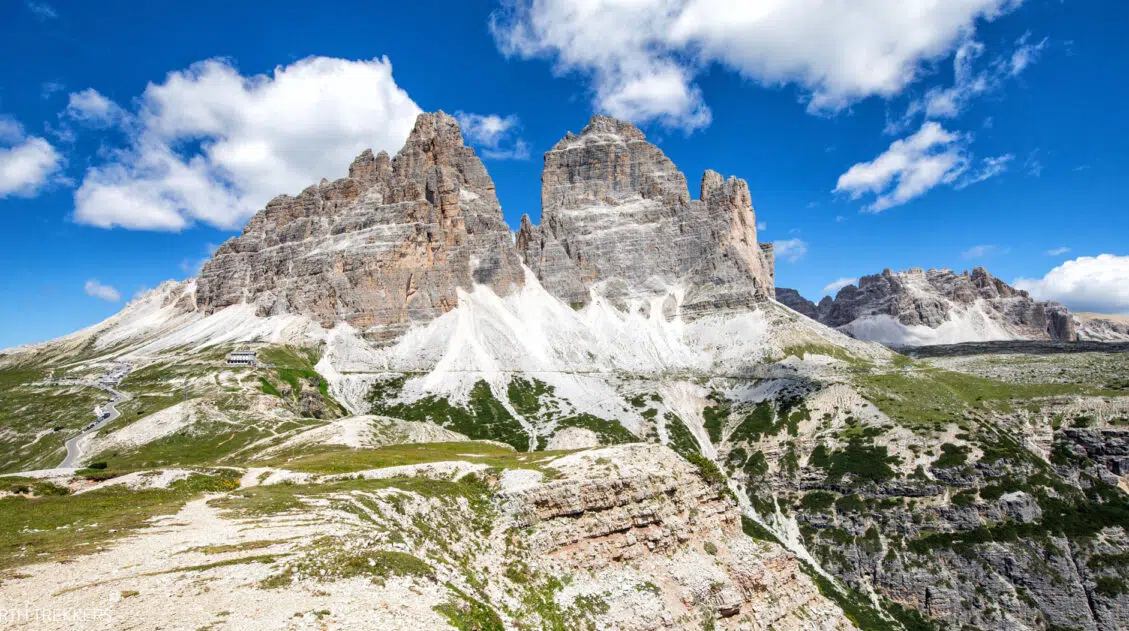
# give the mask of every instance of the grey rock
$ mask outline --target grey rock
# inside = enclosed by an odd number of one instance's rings
[[[936,328],[950,320],[958,310],[967,308],[978,302],[990,317],[1021,339],[1071,341],[1077,338],[1074,321],[1066,307],[1058,303],[1033,300],[1027,292],[1014,288],[988,273],[982,266],[959,274],[947,269],[924,270],[917,268],[895,273],[888,268],[881,273],[860,278],[857,285],[849,285],[841,289],[834,299],[826,297],[816,306],[792,290],[777,289],[779,295],[783,295],[786,305],[827,325],[838,328],[845,327],[862,317],[882,315],[891,316],[903,325]]]
[[[304,313],[330,327],[343,320],[377,341],[394,338],[413,322],[431,320],[457,305],[457,291],[481,283],[504,295],[524,283],[519,260],[488,173],[472,148],[465,146],[455,118],[441,113],[420,115],[403,149],[394,158],[366,151],[353,162],[347,178],[311,186],[296,197],[278,196],[250,220],[240,237],[227,241],[204,266],[198,281],[197,304],[208,312],[241,302],[255,304],[258,314]]]
[[[1129,316],[1086,313],[1072,313],[1074,327],[1080,340],[1103,341],[1124,341],[1129,340]]]
[[[523,258],[549,292],[574,305],[588,303],[591,286],[614,300],[660,293],[673,284],[687,288],[682,313],[690,317],[721,309],[745,308],[774,293],[772,248],[757,242],[756,220],[746,182],[708,170],[701,180],[699,200],[691,200],[685,177],[665,155],[632,124],[596,115],[578,136],[569,134],[546,153],[542,182],[542,222],[538,227],[524,216],[517,240]]]
[[[806,299],[794,289],[778,287],[776,290],[776,300],[782,304],[805,316],[815,320],[819,320],[819,311],[816,304]]]
[[[493,183],[481,161],[464,142],[456,120],[441,112],[420,115],[403,149],[395,157],[366,151],[355,159],[346,178],[309,187],[296,197],[280,195],[252,218],[240,236],[225,243],[204,266],[198,280],[196,302],[207,314],[240,302],[254,305],[258,315],[305,313],[328,328],[345,321],[376,343],[395,340],[414,323],[428,321],[456,307],[459,292],[481,284],[504,296],[524,284],[522,258],[552,294],[576,306],[588,303],[593,287],[617,302],[679,283],[687,292],[680,311],[690,317],[718,309],[746,308],[774,293],[772,247],[757,242],[755,218],[746,182],[709,171],[702,177],[700,201],[690,199],[684,175],[632,125],[606,117],[594,117],[580,136],[569,135],[546,154],[543,176],[543,224],[537,227],[525,216],[515,240],[504,221]],[[678,315],[678,304],[663,304],[664,317]]]
[[[1070,428],[1059,431],[1059,437],[1065,440],[1067,447],[1076,455],[1088,458],[1106,468],[1109,472],[1119,476],[1129,476],[1129,429],[1121,428]]]

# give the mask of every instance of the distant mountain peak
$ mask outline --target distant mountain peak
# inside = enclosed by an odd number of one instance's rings
[[[857,283],[842,287],[834,298],[825,297],[817,306],[794,290],[781,288],[777,290],[777,300],[802,314],[864,340],[881,342],[892,346],[1020,339],[1072,340],[1077,338],[1074,322],[1066,308],[1060,303],[1036,301],[1024,291],[1016,289],[992,275],[983,266],[958,274],[949,269],[926,269],[917,268],[896,272],[887,268],[880,273],[861,277]]]

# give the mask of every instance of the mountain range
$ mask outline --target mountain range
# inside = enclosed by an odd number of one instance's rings
[[[275,198],[217,251],[196,278],[164,283],[105,321],[63,338],[0,353],[0,603],[18,597],[38,607],[106,608],[110,628],[159,628],[151,612],[166,607],[185,628],[721,629],[1116,629],[1129,627],[1129,428],[1129,354],[1119,345],[1063,354],[970,352],[913,360],[888,346],[994,340],[1117,339],[1123,322],[1069,313],[1062,305],[1039,302],[985,272],[913,271],[868,276],[816,305],[775,284],[773,246],[760,241],[747,183],[707,170],[693,199],[684,174],[632,124],[599,115],[544,154],[541,222],[508,229],[490,176],[451,116],[423,113],[397,156],[363,152],[345,177]],[[254,352],[255,366],[229,361],[231,351]]]
[[[981,266],[959,274],[947,269],[912,269],[895,273],[887,268],[880,274],[861,277],[858,282],[841,288],[835,297],[825,296],[817,305],[791,289],[777,288],[776,299],[801,314],[860,339],[895,346],[911,346],[1011,340],[1100,341],[1129,340],[1129,329],[1122,318],[1092,314],[1072,314],[1063,304],[1035,300],[1025,291],[1016,289],[992,275]]]

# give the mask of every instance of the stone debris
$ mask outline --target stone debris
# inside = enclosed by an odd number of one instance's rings
[[[1018,339],[1076,340],[1075,320],[1064,306],[1058,303],[1033,300],[1026,291],[1016,289],[989,274],[983,267],[959,274],[947,269],[922,270],[917,268],[895,273],[888,269],[879,274],[865,276],[841,289],[835,297],[826,296],[816,305],[794,290],[783,288],[777,290],[777,300],[801,314],[861,339],[895,345],[912,345]]]

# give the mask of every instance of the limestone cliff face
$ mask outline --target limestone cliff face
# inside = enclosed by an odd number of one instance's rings
[[[197,303],[209,312],[240,302],[256,304],[258,314],[305,313],[329,326],[342,320],[364,331],[369,338],[377,341],[395,337],[413,322],[429,320],[457,306],[457,288],[470,289],[475,282],[504,295],[523,283],[523,273],[490,176],[472,148],[465,146],[455,118],[441,113],[420,115],[403,149],[394,158],[366,151],[353,162],[347,178],[311,186],[296,197],[281,195],[250,220],[241,236],[226,242],[203,268],[198,280]]]
[[[707,483],[692,465],[667,448],[639,443],[568,455],[553,462],[559,477],[534,484],[517,484],[497,495],[511,531],[523,533],[523,541],[544,572],[555,576],[580,571],[592,577],[589,589],[607,586],[627,595],[619,600],[597,628],[645,630],[658,629],[797,629],[844,630],[856,628],[806,574],[795,556],[775,543],[755,541],[744,535],[736,501],[720,486]],[[646,575],[653,586],[645,593],[623,588],[625,576]]]
[[[689,317],[718,309],[749,307],[757,298],[772,297],[774,289],[771,246],[758,245],[755,216],[746,182],[709,171],[702,177],[699,200],[691,200],[684,174],[632,124],[596,115],[578,136],[569,134],[546,153],[542,181],[542,221],[539,227],[523,216],[517,242],[521,255],[548,291],[570,303],[588,303],[590,286],[613,299],[660,291],[666,286],[681,285],[687,289],[681,310]]]
[[[1117,342],[1122,341],[1129,341],[1129,316],[1087,313],[1073,313],[1073,323],[1080,340]]]
[[[347,178],[311,186],[297,196],[279,195],[249,221],[241,236],[226,242],[204,266],[197,284],[196,303],[206,314],[240,302],[254,305],[258,314],[304,313],[327,327],[345,321],[377,343],[394,339],[414,323],[432,320],[457,306],[457,290],[483,285],[504,296],[523,284],[522,258],[551,293],[572,304],[587,304],[593,289],[615,300],[682,287],[681,312],[689,317],[712,311],[748,307],[774,292],[771,244],[758,244],[755,217],[746,182],[709,171],[702,177],[699,200],[691,200],[684,175],[630,123],[595,116],[580,136],[569,135],[546,154],[542,181],[543,224],[539,228],[524,216],[515,246],[487,171],[472,149],[464,145],[456,119],[441,113],[420,115],[403,149],[393,158],[367,151],[354,160]]]
[[[868,337],[867,333],[879,328],[865,326],[867,322],[887,317],[891,324],[903,327],[928,327],[935,330],[947,325],[951,327],[971,310],[976,311],[978,330],[966,333],[987,336],[974,339],[941,339],[934,342],[983,341],[990,339],[1033,339],[1072,340],[1076,338],[1075,325],[1066,307],[1058,303],[1033,300],[1025,291],[1013,288],[980,266],[960,275],[948,269],[912,269],[895,273],[887,269],[881,273],[860,278],[857,285],[849,285],[840,290],[835,298],[826,297],[817,305],[805,299],[793,290],[780,288],[776,294],[782,303],[807,316],[865,339],[888,340]],[[912,344],[908,337],[904,343]]]

